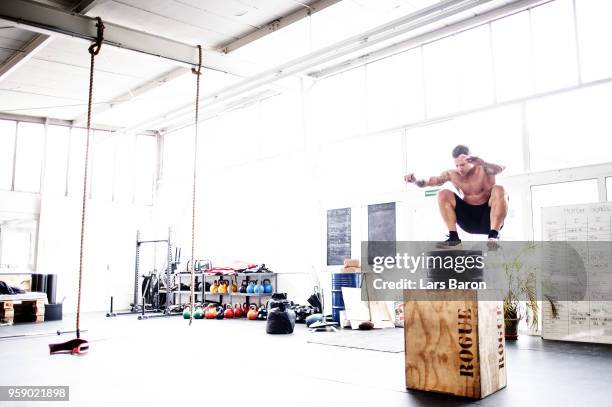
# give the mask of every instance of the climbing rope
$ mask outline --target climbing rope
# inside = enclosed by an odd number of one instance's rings
[[[80,320],[81,298],[82,281],[85,226],[87,203],[88,175],[89,150],[90,144],[91,122],[93,91],[94,77],[95,57],[100,51],[104,39],[103,35],[104,31],[104,26],[100,17],[97,17],[97,36],[95,42],[91,44],[88,50],[90,55],[90,67],[89,88],[88,101],[87,124],[87,135],[85,153],[84,175],[83,188],[82,207],[79,260],[79,273],[77,299],[76,326],[76,336],[80,339]]]
[[[196,212],[197,158],[198,134],[199,104],[200,82],[202,59],[202,47],[198,44],[198,69],[192,68],[192,73],[196,75],[196,91],[195,114],[195,127],[193,152],[194,156],[193,163],[193,179],[192,202],[192,213],[191,236],[191,283],[190,306],[190,320],[189,324],[191,325],[193,319],[193,315],[195,311],[194,305],[195,299],[194,289],[195,281],[195,230]]]

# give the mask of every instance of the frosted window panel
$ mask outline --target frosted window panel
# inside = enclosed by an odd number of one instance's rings
[[[41,171],[44,152],[44,148],[45,130],[43,124],[27,123],[18,123],[17,143],[16,148],[15,179],[15,190],[31,192],[40,192]]]
[[[608,0],[576,0],[576,12],[578,36],[580,51],[582,77],[584,81],[591,81],[612,76],[612,52],[610,52],[612,33],[612,24],[610,24],[612,17],[612,3]]]
[[[136,136],[132,134],[120,134],[116,136],[115,171],[114,201],[122,203],[132,203],[134,199],[135,164],[136,160],[135,148]]]
[[[457,53],[457,45],[455,37],[449,37],[423,46],[425,81],[426,105],[427,118],[434,117],[454,112],[458,109],[458,84],[457,63],[459,56]]]
[[[458,85],[459,83],[460,106],[462,110],[474,108],[493,103],[494,90],[490,35],[489,26],[485,25],[459,34],[456,37],[457,48],[460,49],[461,57],[457,59],[456,66],[459,72]]]
[[[14,149],[15,145],[15,136],[16,122],[10,121],[0,120],[0,189],[10,190],[12,187]]]
[[[8,223],[2,227],[2,241],[0,257],[3,265],[20,268],[25,267],[31,267],[32,251],[32,231],[20,225],[19,220],[13,220],[12,223]]]
[[[598,202],[598,187],[596,179],[585,180],[559,183],[535,186],[531,186],[532,204],[532,216],[535,242],[542,240],[542,230],[541,226],[542,219],[541,214],[544,207],[567,205],[590,203]]]
[[[113,133],[104,131],[95,131],[93,136],[92,155],[92,198],[107,201],[112,201],[113,197],[113,185],[115,166],[115,137]]]
[[[491,24],[496,87],[496,93],[498,101],[503,101],[530,95],[533,91],[533,79],[531,73],[532,69],[530,27],[529,16],[526,11],[518,14],[495,21]]]
[[[424,108],[423,79],[421,49],[417,48],[367,65],[367,91],[368,131],[375,131],[421,120],[424,118]]]
[[[557,0],[532,9],[531,17],[532,23],[533,47],[536,92],[543,92],[572,85],[577,83],[577,74],[576,45],[574,33],[573,8],[571,0]]]
[[[366,97],[365,86],[365,68],[361,67],[327,78],[323,79],[316,83],[310,93],[311,101],[313,108],[313,114],[311,118],[314,132],[316,139],[323,143],[340,139],[352,135],[360,134],[366,132],[365,103]]]
[[[608,201],[612,201],[612,177],[608,177],[607,179],[606,177],[606,183],[607,199]]]
[[[530,148],[531,170],[537,171],[585,165],[612,161],[610,153],[612,149],[612,118],[609,113],[609,107],[612,103],[612,84],[606,84],[597,86],[532,101],[527,104],[527,122],[530,139]]]
[[[301,113],[301,108],[297,94],[292,92],[286,92],[286,93],[263,100],[260,104],[260,112],[261,152],[263,156],[270,156],[294,151],[298,148],[303,145],[303,136],[300,125],[302,121]]]
[[[87,132],[85,129],[77,128],[72,128],[70,136],[70,142],[68,184],[68,195],[74,197],[82,197],[83,189],[83,181]]]
[[[153,201],[156,174],[157,158],[157,142],[156,138],[152,136],[138,135],[136,147],[137,176],[136,181],[136,204],[152,205]]]
[[[443,171],[456,167],[452,157],[452,149],[459,144],[467,145],[470,149],[472,154],[490,162],[506,166],[502,176],[523,172],[522,134],[521,129],[520,110],[515,105],[462,116],[449,120],[407,130],[407,164],[408,172],[415,172],[417,176],[423,178],[434,175],[438,175]]]
[[[69,151],[70,135],[70,128],[65,126],[47,126],[47,132],[46,155],[45,161],[44,192],[62,196],[66,194],[67,188],[68,155]]]
[[[221,117],[219,131],[222,136],[217,139],[219,143],[219,165],[223,167],[245,163],[259,158],[261,145],[262,135],[261,121],[259,103],[256,103],[247,107],[224,113]]]

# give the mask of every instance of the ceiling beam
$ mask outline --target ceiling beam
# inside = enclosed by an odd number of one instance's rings
[[[1,82],[28,60],[51,41],[52,37],[44,34],[37,34],[21,49],[17,51],[4,62],[0,66],[0,82]]]
[[[276,31],[305,18],[334,4],[338,3],[341,0],[319,0],[296,11],[286,16],[276,19],[236,40],[219,47],[220,51],[227,54],[237,49]]]
[[[28,0],[12,0],[10,1],[0,1],[0,22],[10,24],[17,27],[47,35],[55,34],[82,39],[91,42],[96,39],[96,18],[73,13]],[[194,67],[198,65],[198,51],[195,45],[188,44],[111,23],[105,21],[104,43],[110,46],[121,48],[170,60],[180,65]],[[226,56],[214,50],[205,50],[204,67],[219,71],[237,74],[232,68],[231,64],[232,60]]]
[[[177,67],[135,88],[124,93],[107,103],[98,105],[92,109],[92,117],[121,105],[141,96],[173,80],[191,72],[190,70],[184,67]],[[83,114],[73,120],[73,126],[79,126],[87,122],[87,114]]]
[[[81,0],[77,5],[72,8],[72,11],[79,14],[85,15],[95,7],[101,4],[108,2],[110,0]]]

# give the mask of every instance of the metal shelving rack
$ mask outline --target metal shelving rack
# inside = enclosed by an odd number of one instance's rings
[[[202,273],[204,277],[202,284],[202,298],[205,302],[207,297],[216,296],[220,297],[218,301],[209,301],[212,302],[222,304],[224,295],[230,299],[233,297],[244,297],[246,300],[247,307],[253,304],[249,301],[251,297],[258,298],[258,306],[262,306],[262,298],[271,297],[272,293],[264,293],[260,294],[250,293],[241,293],[237,292],[233,293],[213,293],[204,291],[205,289],[207,278],[213,280],[218,279],[222,279],[229,276],[227,275],[219,275],[206,273]],[[255,279],[250,277],[267,277],[273,279],[273,293],[278,291],[277,273],[270,272],[266,273],[252,273],[236,272],[234,276],[239,277],[243,277],[247,284],[251,281],[256,281],[261,279],[259,278]]]

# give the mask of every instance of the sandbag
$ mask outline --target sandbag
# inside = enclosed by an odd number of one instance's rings
[[[280,303],[275,307],[268,310],[266,329],[267,334],[289,334],[293,333],[295,325],[296,316],[295,312],[288,307],[289,301]]]

